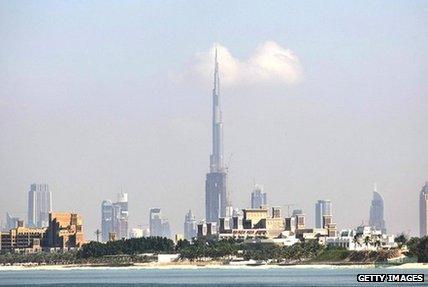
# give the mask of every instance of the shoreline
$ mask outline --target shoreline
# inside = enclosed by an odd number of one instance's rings
[[[327,264],[318,263],[314,264],[307,264],[281,265],[276,264],[270,265],[251,266],[243,265],[227,265],[217,262],[208,264],[194,263],[136,263],[132,265],[125,266],[121,266],[102,264],[74,264],[52,265],[30,265],[26,264],[18,265],[0,266],[0,272],[5,271],[17,271],[40,270],[58,271],[62,270],[91,269],[145,269],[149,270],[157,269],[161,270],[170,269],[179,269],[183,270],[190,269],[260,269],[339,269],[428,269],[428,263],[407,263],[399,265],[381,265],[372,263],[340,264],[342,263],[335,264],[331,263]]]

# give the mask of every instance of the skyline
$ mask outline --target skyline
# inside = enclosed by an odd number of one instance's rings
[[[0,49],[0,159],[5,164],[0,167],[0,214],[25,212],[28,187],[32,182],[49,183],[56,211],[72,210],[82,215],[89,239],[99,226],[101,200],[115,197],[122,187],[129,195],[130,227],[148,223],[150,207],[160,207],[176,233],[181,231],[185,213],[191,208],[197,219],[204,218],[204,175],[208,172],[210,145],[210,110],[213,49],[217,42],[224,80],[222,87],[223,117],[226,123],[224,160],[229,169],[228,179],[232,202],[239,207],[248,207],[254,179],[265,187],[270,203],[296,204],[306,213],[309,226],[314,224],[314,201],[324,198],[332,199],[337,226],[354,226],[368,220],[373,182],[377,182],[385,204],[385,219],[390,233],[410,230],[418,235],[418,194],[428,175],[428,137],[426,133],[428,36],[424,32],[428,19],[427,4],[417,1],[397,1],[373,3],[363,2],[349,4],[330,2],[324,5],[311,2],[301,4],[273,2],[268,6],[260,2],[245,8],[241,5],[222,2],[165,6],[159,3],[125,3],[119,10],[114,3],[96,4],[29,4],[4,3],[0,10],[0,35],[5,42]],[[266,64],[278,53],[284,56],[278,67]],[[250,22],[256,15],[260,18],[257,24]]]

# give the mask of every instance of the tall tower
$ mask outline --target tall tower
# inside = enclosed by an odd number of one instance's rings
[[[376,228],[378,230],[382,231],[382,233],[386,233],[386,230],[384,216],[384,202],[382,196],[377,191],[376,185],[375,184],[373,194],[373,198],[371,203],[370,212],[369,225]]]
[[[318,201],[315,205],[315,224],[316,228],[324,228],[323,220],[323,216],[332,216],[332,210],[331,201],[327,199],[325,200],[318,200]]]
[[[261,206],[266,206],[267,204],[267,198],[266,194],[263,190],[263,186],[261,185],[255,185],[254,188],[253,192],[251,194],[251,208],[256,209],[261,208]]]
[[[33,227],[47,227],[49,224],[49,214],[52,210],[52,197],[51,193],[47,184],[31,184],[30,189],[28,195],[28,226]]]
[[[419,220],[420,228],[420,237],[428,236],[428,182],[426,182],[424,186],[422,188],[420,192],[420,196],[419,203],[420,204],[419,211],[420,215]]]
[[[212,153],[210,157],[210,171],[206,176],[206,218],[207,222],[217,222],[219,218],[226,216],[226,208],[229,203],[227,191],[227,175],[223,160],[223,127],[222,116],[220,106],[220,92],[219,69],[217,54],[217,49],[215,49],[215,63],[213,88],[212,97],[213,101],[212,118]]]

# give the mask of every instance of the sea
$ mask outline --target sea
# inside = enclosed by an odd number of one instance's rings
[[[97,267],[93,268],[28,269],[10,270],[0,270],[0,286],[124,286],[213,286],[336,286],[428,286],[428,269],[365,268],[341,268],[333,267],[329,268],[305,267],[294,268],[283,267],[279,268],[257,267],[233,268],[190,268],[186,269],[178,268],[157,269],[153,268],[110,268]],[[357,274],[424,274],[426,282],[420,283],[362,283],[357,281]]]

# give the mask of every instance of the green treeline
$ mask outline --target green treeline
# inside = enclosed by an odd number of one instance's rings
[[[144,237],[142,238],[135,238],[115,241],[111,241],[106,243],[102,243],[93,241],[85,245],[81,248],[77,254],[78,257],[85,258],[99,257],[109,255],[122,255],[120,254],[134,255],[144,253],[174,253],[175,249],[174,246],[174,242],[170,239],[165,238],[161,237]]]
[[[233,256],[242,257],[247,260],[249,259],[260,260],[268,260],[270,259],[279,261],[284,259],[297,260],[308,259],[315,258],[322,250],[324,248],[315,241],[309,241],[302,243],[297,243],[290,247],[280,246],[273,243],[245,243],[231,239],[227,240],[213,241],[200,240],[196,240],[193,244],[187,243],[178,244],[178,251],[183,259],[195,260],[205,258],[219,259]]]
[[[222,260],[227,261],[237,257],[245,259],[264,260],[272,260],[272,262],[297,262],[301,261],[318,262],[383,262],[388,258],[395,257],[402,252],[409,256],[417,258],[418,262],[428,262],[428,237],[407,239],[403,234],[396,238],[399,247],[408,247],[403,249],[399,248],[387,251],[351,251],[341,248],[334,248],[322,246],[312,239],[292,246],[281,246],[270,243],[246,243],[241,240],[228,239],[219,241],[199,239],[191,243],[187,240],[179,241],[175,246],[172,240],[160,237],[149,237],[120,240],[106,243],[92,242],[87,243],[78,251],[49,253],[43,252],[26,254],[22,253],[0,253],[0,264],[28,263],[45,264],[108,264],[114,265],[127,264],[132,264],[136,262],[149,262],[157,259],[149,254],[170,253],[180,253],[180,258],[193,261],[202,260]]]

